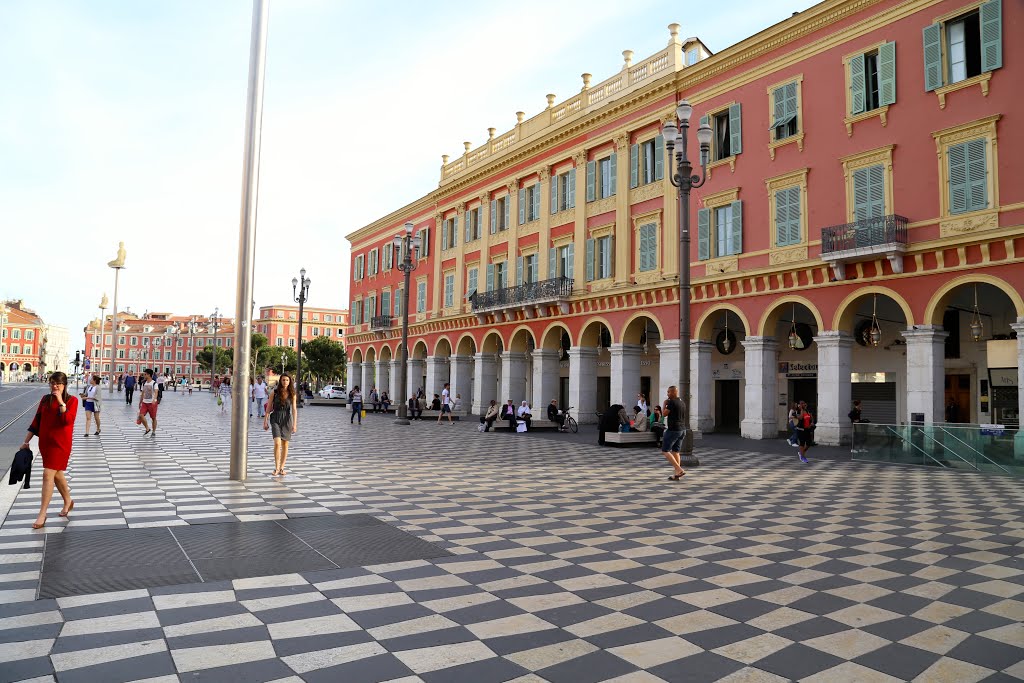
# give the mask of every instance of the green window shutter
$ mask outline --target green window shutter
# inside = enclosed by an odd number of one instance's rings
[[[981,69],[983,73],[1002,67],[1001,25],[1002,21],[1001,0],[990,0],[980,6],[981,61]]]
[[[594,201],[596,197],[596,161],[588,161],[586,167],[586,201],[589,202]]]
[[[797,100],[797,85],[795,82],[784,85],[785,95],[785,100],[786,116],[789,117],[796,118],[798,113]],[[798,121],[798,130],[800,126]]]
[[[383,315],[387,315],[391,309],[391,305],[390,292],[383,292],[381,296],[381,310]]]
[[[923,50],[925,85],[925,91],[933,91],[943,86],[943,70],[941,36],[941,24],[936,23],[923,28]]]
[[[610,174],[612,179],[611,182],[611,191],[609,196],[614,196],[617,192],[617,155],[614,151],[610,156]]]
[[[741,104],[737,103],[729,107],[730,146],[730,150],[733,156],[742,152],[742,127]]]
[[[516,259],[516,281],[517,285],[522,285],[524,281],[524,257],[518,256]]]
[[[638,249],[637,270],[642,272],[647,270],[647,240],[646,226],[641,226],[637,234],[638,240]]]
[[[422,240],[421,247],[421,256],[425,257],[429,255],[431,246],[430,235],[431,231],[430,227],[423,227],[420,232]]]
[[[569,271],[563,274],[565,277],[574,278],[574,243],[570,243],[568,246],[567,259],[567,269]]]
[[[870,217],[869,211],[870,181],[867,168],[855,169],[853,176],[854,221],[859,221]]]
[[[465,215],[464,226],[464,244],[468,243],[472,240],[471,227],[472,223],[471,216],[471,212],[467,211]]]
[[[640,227],[640,248],[639,271],[650,271],[655,269],[657,260],[656,256],[656,233],[654,224],[648,224]]]
[[[536,220],[540,218],[541,212],[541,185],[539,181],[533,186],[532,201],[532,216],[531,220]]]
[[[788,201],[789,209],[788,219],[789,227],[789,244],[798,244],[802,241],[801,226],[801,187],[793,187],[788,189],[789,195]]]
[[[878,77],[879,83],[879,106],[890,105],[896,103],[896,51],[895,42],[889,42],[880,46],[878,59],[879,69]]]
[[[630,146],[630,188],[634,188],[638,186],[639,182],[639,144],[634,144]]]
[[[586,239],[586,280],[589,282],[594,280],[594,263],[595,243],[595,239]]]
[[[851,114],[855,115],[865,111],[866,101],[865,56],[862,54],[854,57],[849,61],[850,77]]]
[[[883,165],[877,165],[866,168],[869,183],[868,200],[868,217],[872,218],[885,216],[885,174]]]
[[[665,158],[664,143],[664,136],[659,134],[655,139],[655,180],[663,180],[664,176],[664,162]]]
[[[786,107],[784,91],[786,86],[782,86],[773,90],[772,101],[773,99],[773,121],[769,128],[774,128],[782,124],[786,116]]]
[[[494,264],[488,264],[486,272],[486,292],[494,291],[495,281],[495,273]]]
[[[518,221],[520,225],[524,224],[526,221],[526,188],[520,188],[518,194],[518,212],[519,216]]]
[[[497,230],[497,213],[496,209],[497,201],[492,199],[490,202],[490,234],[495,234]]]
[[[568,193],[567,204],[568,208],[575,208],[576,182],[576,169],[574,168],[568,172]]]
[[[552,175],[550,181],[550,211],[552,215],[558,212],[558,196],[559,176],[555,175]]]
[[[557,269],[556,254],[556,249],[552,247],[553,248],[549,248],[548,273],[548,277],[549,279],[558,277]]]
[[[450,237],[450,246],[452,247],[457,246],[457,236],[459,229],[459,218],[457,214],[452,220],[452,229]]]
[[[733,249],[732,254],[738,254],[742,253],[742,201],[734,201],[731,203],[732,215],[732,223],[731,225]]]
[[[775,191],[775,216],[776,238],[776,246],[785,246],[790,243],[789,216],[789,194],[788,189]]]
[[[967,171],[967,210],[971,211],[984,209],[988,207],[987,193],[986,139],[976,139],[964,143],[966,147]]]
[[[706,260],[710,258],[710,209],[705,208],[698,210],[698,260]]]
[[[510,219],[511,204],[510,202],[511,198],[511,194],[505,197],[504,206],[504,225],[506,229],[510,227],[511,224]]]

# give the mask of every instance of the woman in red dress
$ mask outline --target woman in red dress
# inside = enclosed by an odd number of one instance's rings
[[[53,372],[49,378],[51,393],[41,400],[21,448],[28,448],[33,436],[37,436],[44,469],[41,496],[41,508],[33,529],[39,529],[45,525],[49,505],[55,484],[65,504],[59,516],[67,517],[75,505],[63,472],[67,469],[72,446],[72,439],[78,404],[78,398],[67,393],[67,376],[62,372]]]

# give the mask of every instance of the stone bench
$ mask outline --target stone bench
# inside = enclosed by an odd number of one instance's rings
[[[656,444],[660,441],[654,432],[647,431],[645,432],[609,432],[605,433],[605,442],[619,445],[638,444]]]
[[[557,431],[559,427],[557,423],[546,421],[534,421],[528,429],[528,432],[541,431]],[[512,432],[507,420],[503,421],[496,421],[493,427],[493,431]]]

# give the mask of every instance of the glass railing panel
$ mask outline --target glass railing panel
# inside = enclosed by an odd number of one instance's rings
[[[902,425],[871,423],[859,423],[854,426],[853,459],[983,471],[1024,476],[1024,435],[1019,435],[1018,430],[984,425]]]

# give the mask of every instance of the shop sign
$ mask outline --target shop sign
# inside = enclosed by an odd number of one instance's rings
[[[778,374],[784,375],[788,378],[812,378],[817,377],[817,373],[818,367],[817,363],[784,361],[778,363]]]
[[[995,387],[1011,387],[1018,386],[1018,369],[1015,367],[1011,368],[990,368],[989,370],[991,385]]]
[[[979,427],[981,436],[1004,436],[1005,426],[1000,424],[980,424]]]
[[[742,363],[737,367],[729,363],[722,363],[720,367],[713,368],[712,373],[713,379],[733,380],[738,379],[743,379],[744,374]]]

